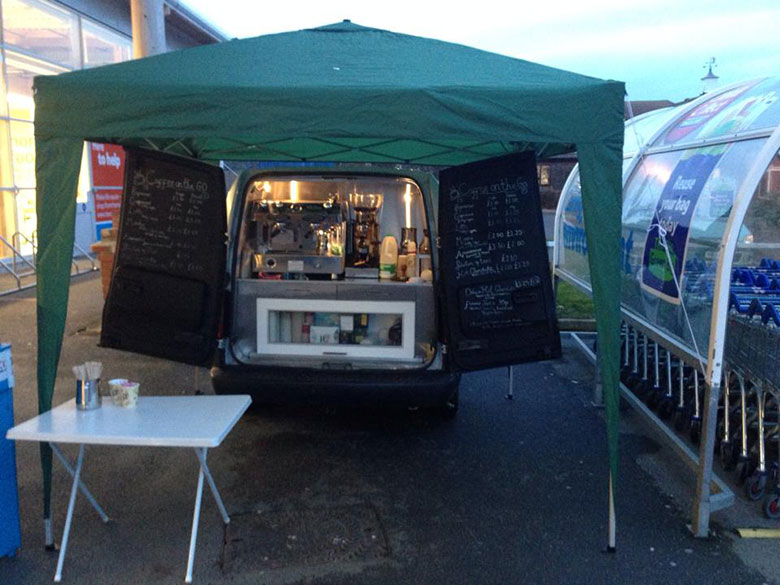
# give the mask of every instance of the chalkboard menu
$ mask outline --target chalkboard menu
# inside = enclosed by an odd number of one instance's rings
[[[101,345],[193,363],[201,363],[207,360],[214,345],[224,282],[226,226],[225,190],[224,175],[219,167],[183,157],[140,149],[127,149],[124,190],[114,271],[104,311]]]
[[[440,195],[439,230],[444,302],[451,355],[456,366],[465,370],[486,368],[560,356],[560,342],[555,318],[553,294],[536,175],[536,163],[534,153],[519,153],[446,169],[440,173]]]
[[[220,233],[210,228],[209,224],[220,217],[225,205],[224,179],[219,168],[199,163],[205,169],[193,168],[191,162],[174,157],[163,157],[159,154],[129,151],[124,202],[121,219],[122,240],[117,262],[138,267],[185,275],[198,279],[207,278],[213,269],[215,253],[219,253]],[[215,182],[210,175],[214,169],[218,174]]]

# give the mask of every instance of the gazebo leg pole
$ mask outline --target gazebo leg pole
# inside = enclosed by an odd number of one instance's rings
[[[601,355],[597,350],[596,354],[596,358],[594,366],[594,383],[592,405],[596,407],[603,408],[604,406],[604,395],[602,379],[602,374]]]
[[[45,549],[48,551],[52,551],[56,550],[54,542],[53,529],[51,516],[47,518],[44,518],[44,525]]]
[[[610,469],[609,476],[609,488],[608,533],[607,552],[612,553],[616,552],[616,520],[614,500],[614,494],[612,474]]]
[[[707,386],[706,391],[703,416],[703,426],[699,452],[699,463],[697,475],[697,486],[693,512],[692,531],[697,538],[705,538],[709,536],[709,527],[711,508],[710,498],[713,461],[713,456],[716,434],[718,404],[720,393],[720,380]]]

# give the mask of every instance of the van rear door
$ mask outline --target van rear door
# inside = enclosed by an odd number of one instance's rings
[[[124,190],[116,254],[111,284],[104,308],[100,346],[125,350],[197,365],[208,364],[214,351],[221,310],[225,279],[226,231],[225,179],[221,168],[200,161],[144,149],[127,149]]]
[[[439,241],[441,264],[441,284],[448,356],[455,369],[467,371],[559,357],[561,350],[538,188],[535,154],[523,152],[449,168],[440,172],[439,211]]]

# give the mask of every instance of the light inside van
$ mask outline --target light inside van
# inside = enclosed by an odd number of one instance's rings
[[[405,209],[405,227],[411,227],[411,186],[408,182],[406,185],[406,190],[404,195]]]
[[[298,201],[298,182],[294,180],[290,180],[290,199],[293,203]]]

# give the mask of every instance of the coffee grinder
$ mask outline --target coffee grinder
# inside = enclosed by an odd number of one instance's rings
[[[349,198],[350,206],[354,213],[354,224],[352,230],[352,259],[351,266],[356,269],[373,269],[378,272],[379,261],[380,231],[378,216],[384,197],[380,194],[350,193]]]

